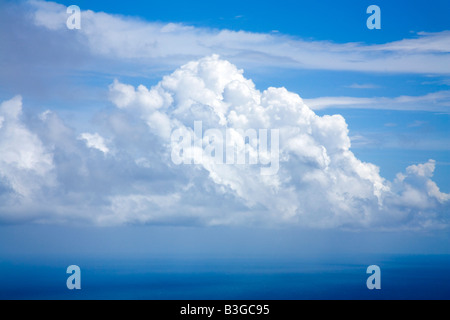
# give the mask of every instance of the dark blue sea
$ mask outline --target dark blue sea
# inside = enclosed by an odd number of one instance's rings
[[[171,299],[241,300],[252,299],[270,300],[333,299],[450,299],[450,255],[357,255],[344,257],[317,257],[300,259],[253,257],[228,258],[182,257],[146,257],[122,258],[88,257],[73,259],[57,257],[0,257],[0,299]],[[66,286],[67,277],[66,268],[72,264],[77,264],[81,269],[81,290],[68,290]],[[381,290],[369,290],[366,286],[366,281],[369,276],[366,272],[367,266],[377,264],[381,269]]]

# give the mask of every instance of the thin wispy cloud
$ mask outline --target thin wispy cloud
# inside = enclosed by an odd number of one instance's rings
[[[374,89],[379,88],[379,86],[374,84],[362,84],[354,83],[346,87],[348,88],[355,89]]]
[[[341,44],[328,41],[319,41],[305,40],[285,35],[272,33],[268,34],[241,31],[221,30],[194,27],[176,23],[163,24],[114,15],[89,11],[82,11],[83,26],[76,37],[72,37],[72,41],[76,41],[95,56],[122,59],[133,59],[144,65],[168,64],[172,66],[207,55],[217,53],[236,62],[254,65],[306,69],[361,71],[383,73],[415,73],[450,74],[450,31],[435,33],[419,33],[414,39],[406,39],[380,45],[368,45],[361,43],[347,43]],[[33,13],[36,25],[57,33],[64,30],[67,16],[64,6],[53,3],[32,0],[28,3]]]
[[[433,179],[436,163],[433,159],[407,168],[392,181],[383,178],[377,165],[359,160],[352,151],[352,143],[365,145],[372,142],[363,135],[350,136],[346,120],[340,115],[319,116],[312,110],[337,107],[374,109],[421,110],[448,113],[450,106],[450,91],[438,91],[418,96],[404,95],[396,97],[322,97],[302,100],[300,96],[284,88],[269,85],[261,91],[236,65],[248,68],[308,69],[381,73],[450,74],[449,32],[426,34],[382,45],[306,40],[277,33],[258,33],[193,27],[178,23],[160,23],[88,10],[82,12],[81,30],[68,30],[66,7],[57,3],[34,0],[16,5],[22,10],[12,10],[12,16],[2,12],[0,21],[12,30],[1,34],[1,82],[18,91],[3,100],[0,111],[0,222],[79,223],[99,225],[145,224],[196,225],[295,225],[314,228],[383,229],[413,229],[444,228],[448,226],[449,195],[441,191]],[[280,131],[279,170],[270,179],[261,175],[259,167],[219,164],[207,161],[193,165],[176,165],[171,160],[171,132],[179,127],[191,133],[194,123],[201,120],[206,129],[230,130],[237,145],[240,129],[275,129]],[[95,96],[103,108],[96,117],[95,124],[86,122],[80,131],[62,118],[55,109],[36,114],[19,95],[40,90],[37,83],[67,104],[79,93],[60,86],[59,73],[88,81],[82,94],[86,100],[97,86]],[[155,77],[155,72],[162,75],[154,86],[134,84],[120,78]],[[96,82],[98,73],[108,80],[107,84]],[[368,85],[355,83],[353,88],[368,89]]]
[[[313,110],[318,110],[330,108],[343,108],[366,109],[393,110],[406,110],[423,111],[449,113],[450,111],[450,91],[447,90],[443,91],[439,91],[420,96],[401,96],[392,98],[384,97],[363,98],[359,97],[351,97],[345,96],[339,97],[322,97],[304,100]]]

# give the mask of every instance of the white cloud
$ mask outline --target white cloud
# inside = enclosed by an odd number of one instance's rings
[[[159,135],[166,138],[170,137],[171,129],[169,121],[164,113],[159,112],[158,109],[167,108],[173,101],[172,96],[163,92],[158,88],[153,88],[149,90],[141,84],[136,90],[133,86],[123,84],[115,80],[113,84],[110,87],[110,99],[116,106],[122,109],[132,108],[136,112],[140,113],[142,119],[146,121],[149,126]]]
[[[417,228],[430,227],[443,227],[442,221],[448,218],[450,194],[441,193],[435,182],[431,181],[435,168],[435,161],[430,159],[427,163],[409,166],[404,173],[399,173],[394,181],[392,185],[393,190],[397,193],[397,197],[388,199],[387,203],[393,208],[394,212],[398,212],[399,217],[405,220],[412,220]],[[438,214],[439,210],[442,210],[443,214]]]
[[[446,53],[450,52],[450,43],[448,42],[448,38],[450,35],[450,31],[446,31],[433,33],[425,32],[419,32],[418,35],[419,37],[415,39],[404,39],[399,41],[395,41],[388,44],[384,44],[380,45],[372,46],[371,50],[379,50],[383,51],[386,50],[390,51],[407,52],[437,52]]]
[[[344,119],[339,115],[318,117],[298,95],[289,92],[283,88],[269,88],[261,93],[252,82],[244,77],[242,71],[215,55],[184,65],[151,89],[144,88],[127,90],[128,94],[116,100],[118,94],[124,94],[123,88],[127,86],[117,81],[110,87],[112,100],[120,109],[143,110],[140,115],[153,107],[144,108],[140,101],[133,98],[136,92],[156,92],[161,95],[156,101],[168,96],[173,97],[173,102],[159,109],[168,119],[167,127],[173,128],[180,127],[192,132],[194,121],[199,120],[206,124],[204,130],[211,128],[222,130],[228,128],[245,130],[251,128],[275,128],[280,130],[281,168],[278,174],[267,179],[260,175],[257,167],[247,166],[215,165],[213,161],[205,161],[197,166],[183,166],[182,169],[194,176],[203,172],[196,169],[200,166],[207,172],[210,180],[224,192],[235,196],[253,213],[258,212],[261,221],[291,222],[318,227],[385,225],[396,221],[396,217],[386,213],[385,202],[407,205],[408,197],[391,191],[391,183],[379,176],[379,169],[373,164],[361,162],[351,153],[347,125]],[[214,219],[214,223],[234,223],[228,216]],[[159,135],[165,145],[169,145],[169,140]],[[418,190],[428,200],[430,193]]]
[[[53,158],[51,153],[42,143],[39,138],[28,129],[23,123],[21,119],[22,109],[22,99],[19,95],[10,100],[3,102],[0,106],[0,118],[2,119],[0,129],[0,183],[8,186],[18,195],[26,198],[30,198],[34,197],[36,191],[45,185],[53,184],[52,169],[53,171]]]
[[[309,99],[305,99],[305,101],[313,110],[317,110],[329,108],[348,108],[371,109],[408,110],[439,112],[450,113],[450,91],[446,90],[431,93],[421,96],[401,96],[392,98],[384,97],[363,98],[355,97],[348,97],[344,96],[340,97],[322,97]]]
[[[415,39],[407,39],[379,45],[368,45],[360,43],[348,43],[340,44],[327,41],[311,41],[274,33],[255,33],[242,31],[220,30],[187,26],[182,24],[147,22],[131,18],[87,10],[82,12],[82,28],[77,32],[80,36],[71,39],[79,42],[80,47],[86,47],[94,56],[131,60],[141,65],[152,66],[174,66],[185,62],[190,59],[197,59],[203,56],[218,53],[234,62],[249,66],[270,66],[307,69],[384,72],[450,74],[450,68],[450,31],[435,33],[419,33]],[[64,30],[67,17],[64,6],[52,2],[30,1],[29,6],[33,10],[36,25],[44,27],[54,32]]]
[[[110,150],[108,148],[106,145],[105,139],[97,133],[93,134],[86,133],[82,133],[79,138],[80,140],[84,140],[86,143],[87,147],[96,149],[104,153],[104,154],[108,154]]]
[[[338,115],[317,116],[298,95],[283,88],[269,88],[261,92],[235,65],[214,55],[185,64],[150,88],[141,85],[136,87],[115,80],[109,87],[111,101],[117,108],[102,115],[102,129],[101,133],[78,135],[52,112],[44,112],[36,123],[27,124],[21,121],[21,99],[17,97],[0,105],[0,117],[4,118],[0,130],[0,171],[2,184],[12,185],[12,191],[0,191],[3,201],[0,205],[0,220],[60,223],[78,221],[103,225],[135,223],[224,225],[277,225],[290,224],[318,228],[432,228],[448,226],[449,195],[441,192],[432,179],[435,163],[431,160],[426,164],[409,167],[392,182],[380,177],[378,166],[358,160],[351,151],[351,144],[345,119]],[[196,165],[175,165],[171,160],[170,131],[180,127],[192,132],[194,121],[202,121],[203,129],[234,130],[232,139],[241,140],[239,130],[254,129],[278,129],[280,134],[279,172],[272,176],[260,175],[260,165],[217,164],[206,153],[204,162]],[[104,139],[106,130],[115,153],[110,152]],[[27,201],[10,204],[17,195],[25,197]],[[102,152],[89,152],[90,147]]]

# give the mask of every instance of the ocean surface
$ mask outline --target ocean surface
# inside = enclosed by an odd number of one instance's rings
[[[88,257],[73,259],[58,257],[0,257],[0,299],[148,299],[152,300],[169,299],[244,300],[248,299],[267,300],[338,299],[450,299],[450,255],[356,255],[343,257],[317,257],[301,259],[254,257],[227,258],[183,257],[136,257],[116,258]],[[81,290],[67,290],[66,281],[70,275],[65,272],[70,264],[77,264],[81,269]],[[366,280],[370,275],[366,274],[367,266],[375,264],[381,268],[381,290],[369,290],[366,286]]]

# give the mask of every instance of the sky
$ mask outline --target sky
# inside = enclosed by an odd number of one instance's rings
[[[123,2],[101,1],[0,1],[0,214],[2,253],[59,252],[72,248],[80,233],[88,240],[98,236],[111,246],[91,245],[94,240],[79,242],[86,250],[114,252],[118,239],[124,239],[119,252],[175,252],[187,236],[196,244],[210,238],[212,245],[189,245],[186,251],[211,253],[216,245],[227,251],[239,250],[239,245],[226,241],[231,236],[253,238],[247,250],[260,253],[262,246],[278,252],[269,239],[278,239],[287,256],[299,245],[303,252],[336,252],[336,247],[349,252],[369,251],[449,253],[450,163],[450,29],[448,1],[376,1],[381,10],[381,30],[366,27],[368,1],[226,1],[139,1]],[[201,121],[204,130],[231,131],[233,143],[241,143],[260,158],[258,164],[217,164],[212,154],[203,154],[203,160],[195,164],[196,145],[187,145],[182,156],[193,164],[173,163],[173,132],[181,130],[195,136],[194,122]],[[261,174],[268,163],[255,144],[241,139],[240,130],[279,132],[279,153],[269,161],[275,173],[268,176]],[[81,8],[80,29],[67,28],[67,6],[75,4]],[[56,244],[63,229],[68,238],[66,245]],[[147,231],[158,245],[148,249]]]

